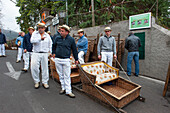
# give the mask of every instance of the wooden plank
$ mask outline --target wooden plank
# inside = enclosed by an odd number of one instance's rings
[[[169,61],[169,66],[168,70],[165,84],[163,92],[163,93],[164,98],[168,89],[169,86],[170,88],[170,63]]]

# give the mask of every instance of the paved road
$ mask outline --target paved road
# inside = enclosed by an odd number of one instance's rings
[[[92,99],[76,90],[73,89],[74,94],[75,92],[76,98],[72,99],[64,95],[59,95],[60,87],[59,83],[55,83],[51,78],[49,82],[50,88],[48,90],[41,87],[38,89],[34,89],[34,85],[33,81],[31,77],[30,70],[26,73],[21,73],[21,75],[18,80],[16,80],[10,77],[3,73],[9,72],[9,71],[6,65],[6,62],[10,62],[16,71],[20,71],[23,66],[23,62],[19,63],[15,63],[17,51],[13,50],[15,51],[6,51],[7,55],[7,57],[1,57],[0,60],[0,113],[113,113],[113,111],[104,106],[101,105]],[[140,84],[142,87],[141,91],[141,95],[147,99],[144,103],[137,100],[134,101],[122,109],[130,113],[168,113],[170,110],[170,95],[168,92],[167,97],[168,98],[163,98],[162,95],[163,90],[164,86],[164,83],[160,82],[153,81],[142,77],[135,77],[133,76],[129,78],[136,83]],[[122,73],[121,76],[126,77]]]
[[[4,74],[4,73],[9,72],[9,71],[6,65],[6,62],[10,62],[16,71],[20,71],[23,66],[23,62],[19,63],[15,63],[17,51],[13,50],[15,51],[6,51],[7,55],[7,57],[1,57],[0,60],[0,109],[0,113],[113,113],[113,112],[105,107],[94,101],[88,97],[83,95],[74,89],[73,92],[75,93],[76,97],[75,99],[70,98],[67,96],[63,95],[59,95],[60,87],[60,85],[54,83],[51,78],[49,82],[50,88],[48,90],[41,87],[38,89],[34,89],[34,85],[33,81],[31,77],[30,70],[26,73],[22,73],[19,79],[20,80],[16,80]]]

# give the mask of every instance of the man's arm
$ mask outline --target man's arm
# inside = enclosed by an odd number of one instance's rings
[[[138,46],[141,47],[141,42],[139,38],[138,39]]]
[[[6,36],[4,34],[4,43],[8,43],[6,41]]]
[[[31,43],[39,43],[41,41],[41,37],[37,37],[39,36],[35,34],[37,33],[34,32],[33,33],[30,40]]]
[[[126,37],[125,42],[125,47],[128,51],[128,39]]]
[[[102,40],[100,36],[97,48],[97,54],[100,55],[101,50]]]
[[[78,54],[76,46],[75,40],[73,39],[71,47],[72,49],[73,54],[75,61],[78,61]]]
[[[113,50],[115,56],[116,54],[116,42],[114,37],[113,44]]]

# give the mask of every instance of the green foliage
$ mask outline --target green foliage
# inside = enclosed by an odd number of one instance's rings
[[[121,12],[123,9],[123,20],[128,20],[129,16],[137,14],[149,12],[150,9],[156,1],[157,0],[125,0],[125,2],[132,1],[134,2],[125,3],[121,5],[122,0],[94,0],[95,18],[95,25],[102,25],[106,24],[110,21],[115,22],[120,21],[122,17]],[[66,8],[65,1],[56,1],[56,2],[48,0],[16,0],[18,8],[19,6],[20,8],[20,12],[21,16],[16,18],[19,25],[21,26],[21,30],[26,31],[29,26],[34,26],[36,22],[40,21],[40,12],[42,8],[49,8],[52,10],[50,11],[51,15],[53,15],[57,14],[60,10],[64,10],[64,12]],[[68,2],[68,14],[69,26],[73,27],[74,26],[78,26],[81,28],[87,27],[91,27],[92,23],[91,6],[91,0],[67,0]],[[169,11],[169,4],[168,0],[159,0],[159,7],[158,16],[159,24],[160,24],[169,28],[170,28],[170,23],[169,14],[168,9]],[[156,16],[156,3],[155,5],[151,10],[153,16]],[[120,3],[117,6],[116,4]]]

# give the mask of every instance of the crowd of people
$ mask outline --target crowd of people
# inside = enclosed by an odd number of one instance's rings
[[[40,81],[43,81],[42,82],[42,86],[46,89],[50,88],[49,87],[48,81],[49,81],[48,59],[49,57],[53,57],[55,62],[56,70],[59,76],[60,81],[61,85],[61,89],[60,94],[65,94],[71,98],[75,98],[75,96],[72,91],[71,84],[71,80],[70,76],[71,72],[70,58],[71,54],[73,55],[75,60],[75,64],[84,64],[84,58],[87,52],[88,48],[88,39],[85,37],[83,29],[78,30],[79,39],[78,40],[77,45],[74,38],[69,35],[70,31],[70,27],[66,25],[63,25],[58,27],[58,31],[57,31],[52,38],[51,33],[50,31],[46,32],[45,31],[46,27],[44,23],[40,23],[36,25],[38,29],[37,32],[33,27],[29,27],[28,30],[29,31],[25,36],[25,32],[21,32],[16,40],[16,44],[18,47],[18,51],[16,63],[22,62],[21,61],[21,59],[23,55],[24,67],[21,71],[27,72],[29,68],[30,64],[31,66],[31,74],[35,84],[34,83],[34,88],[37,89],[41,86]],[[97,48],[98,59],[101,59],[101,61],[105,61],[108,65],[112,66],[112,64],[113,58],[117,59],[116,52],[116,46],[115,37],[111,36],[111,31],[112,31],[110,27],[107,27],[104,29],[105,35],[99,38],[99,40]],[[125,43],[125,47],[128,51],[127,68],[127,73],[130,77],[131,73],[131,63],[134,57],[135,65],[135,76],[139,76],[139,47],[141,46],[139,38],[135,36],[132,32],[130,32],[128,38],[126,38]],[[1,32],[1,28],[0,31],[0,56],[6,56],[5,53],[5,49],[6,39],[5,35]],[[42,80],[40,80],[39,74],[40,72],[40,68],[41,66],[41,70]]]

